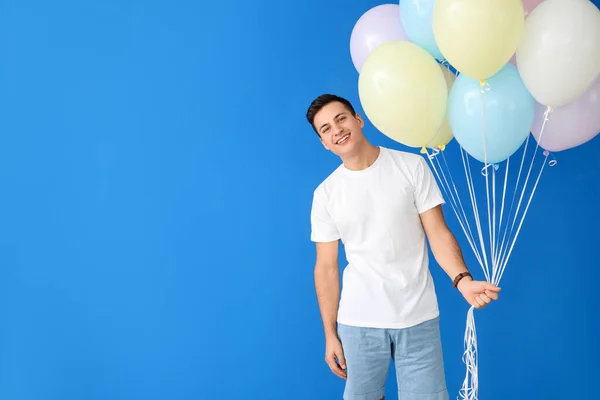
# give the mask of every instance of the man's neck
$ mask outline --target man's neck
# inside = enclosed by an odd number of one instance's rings
[[[342,158],[343,163],[346,168],[350,170],[357,171],[363,170],[371,166],[377,159],[380,153],[380,148],[371,144],[367,142],[365,145],[360,147],[357,151]]]

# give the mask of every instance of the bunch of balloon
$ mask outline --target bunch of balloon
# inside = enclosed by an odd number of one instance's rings
[[[379,5],[365,12],[353,27],[350,43],[352,60],[359,75],[358,86],[360,100],[366,115],[377,129],[400,144],[420,149],[426,155],[470,246],[488,282],[499,284],[515,244],[544,168],[548,163],[549,151],[556,152],[582,145],[600,133],[600,11],[590,0],[400,0],[398,4]],[[478,358],[473,306],[467,314],[464,358],[466,373],[460,394],[463,399],[476,400],[478,395]],[[467,183],[467,190],[458,190],[445,154],[453,137],[457,145]],[[479,165],[483,177],[487,207],[478,207],[476,177],[471,168],[473,162]],[[523,153],[515,182],[509,182],[510,159],[522,148]],[[544,150],[539,171],[532,173],[539,147]],[[501,190],[496,191],[497,174],[501,167],[505,173]],[[536,145],[530,160],[526,165],[530,136],[535,139]],[[514,190],[511,208],[504,213],[508,190]],[[496,193],[501,193],[501,212],[496,212]],[[530,183],[529,196],[524,196]],[[487,229],[481,223],[487,219]]]
[[[558,151],[582,145],[600,132],[599,100],[600,82],[600,11],[590,0],[436,0],[432,20],[434,36],[442,54],[461,74],[452,88],[448,103],[448,119],[456,140],[465,154],[483,163],[490,248],[485,248],[476,201],[472,202],[479,240],[479,248],[459,201],[455,201],[456,213],[489,282],[499,284],[532,201],[550,151]],[[478,358],[474,317],[472,307],[467,316],[464,359],[467,369],[461,392],[463,398],[476,400],[478,393]],[[504,177],[500,218],[496,218],[496,171],[504,161]],[[523,146],[523,154],[515,183],[508,186],[510,158]],[[530,180],[539,146],[546,150],[537,177]],[[507,189],[514,189],[513,202],[505,222],[503,214]],[[468,180],[470,198],[475,199],[475,191],[467,160],[462,163]],[[529,163],[525,163],[530,131],[537,142]],[[524,200],[527,186],[531,181],[529,197]],[[443,176],[443,164],[437,163],[438,169]],[[523,175],[523,189],[517,190]],[[457,200],[460,194],[455,190],[454,195]]]
[[[358,87],[361,104],[367,117],[380,132],[401,144],[416,148],[445,146],[453,137],[447,119],[447,104],[449,91],[456,77],[447,67],[440,65],[429,52],[410,40],[400,17],[400,6],[396,4],[384,4],[372,8],[362,15],[353,28],[350,40],[350,50],[353,63],[359,75]]]

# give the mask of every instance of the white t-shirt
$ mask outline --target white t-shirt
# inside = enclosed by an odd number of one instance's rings
[[[420,219],[419,214],[445,202],[425,158],[419,155],[380,147],[380,153],[376,161],[369,168],[359,171],[349,170],[342,164],[318,186],[314,193],[311,215],[311,241],[316,242],[328,242],[340,239],[344,245],[348,264],[343,273],[342,289],[337,322],[347,325],[393,329],[409,327],[439,316],[438,304],[433,281],[429,269],[428,251],[425,234]]]

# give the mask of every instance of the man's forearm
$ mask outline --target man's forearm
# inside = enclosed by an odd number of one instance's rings
[[[452,281],[453,279],[461,273],[469,271],[465,263],[461,250],[455,237],[450,230],[443,230],[445,231],[436,233],[435,237],[430,239],[430,246],[436,260]],[[467,276],[466,280],[471,280]]]
[[[316,264],[314,274],[315,286],[325,334],[326,337],[337,336],[337,314],[338,310],[340,293],[339,270],[338,266]]]

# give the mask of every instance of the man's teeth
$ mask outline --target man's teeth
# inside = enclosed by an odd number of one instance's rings
[[[338,141],[337,144],[341,144],[345,142],[348,139],[349,135],[347,135],[345,136]]]

